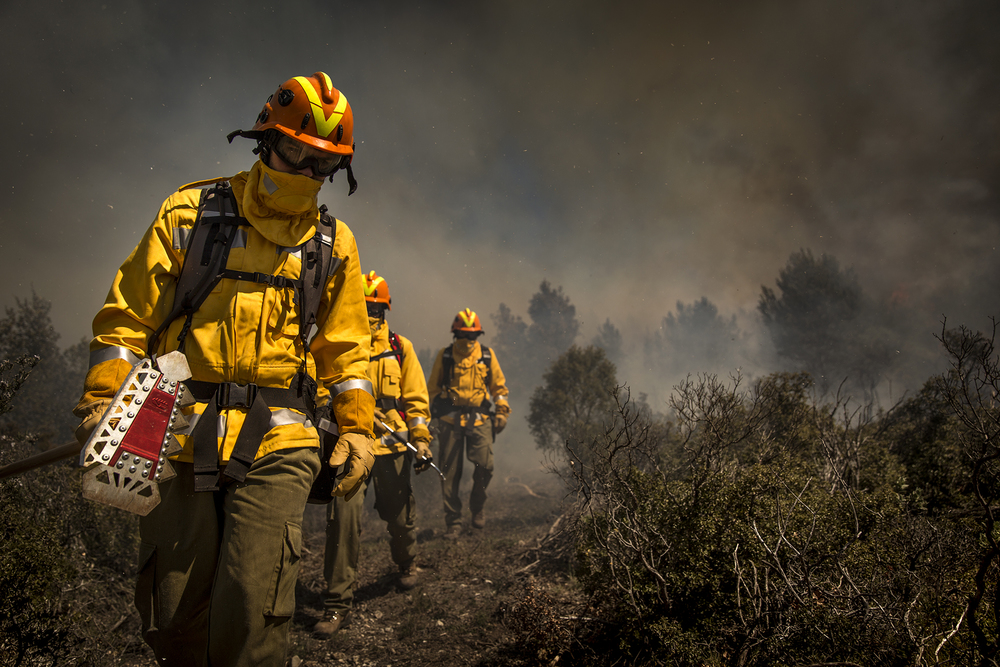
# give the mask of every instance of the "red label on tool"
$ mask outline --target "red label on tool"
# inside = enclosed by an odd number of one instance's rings
[[[121,449],[141,457],[154,461],[158,460],[168,426],[175,400],[175,396],[154,387],[145,400],[128,430],[122,443]]]

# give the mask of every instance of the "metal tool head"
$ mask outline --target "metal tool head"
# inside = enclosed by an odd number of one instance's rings
[[[178,452],[182,448],[172,433],[182,431],[188,422],[180,411],[183,404],[190,404],[183,383],[172,379],[156,369],[147,358],[134,366],[80,453],[80,466],[86,469],[83,478],[83,494],[85,498],[144,516],[159,503],[158,482],[173,478],[176,474],[167,457]]]

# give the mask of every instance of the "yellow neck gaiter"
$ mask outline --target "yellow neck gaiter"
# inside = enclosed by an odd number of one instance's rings
[[[314,235],[319,215],[317,201],[318,194],[323,182],[298,174],[289,174],[274,170],[258,161],[249,172],[241,172],[230,180],[235,195],[242,205],[242,213],[265,238],[279,245],[293,247],[302,244]]]
[[[456,358],[463,358],[469,356],[474,351],[477,341],[468,339],[455,339],[453,349],[453,353]]]

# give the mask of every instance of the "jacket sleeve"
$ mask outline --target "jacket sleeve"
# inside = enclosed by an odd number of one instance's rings
[[[501,414],[510,414],[509,396],[509,392],[506,386],[505,377],[497,359],[495,351],[490,347],[491,355],[491,370],[492,380],[490,391],[493,400],[496,404],[497,412]]]
[[[423,371],[410,339],[400,336],[403,353],[401,388],[401,399],[406,416],[407,426],[413,440],[422,440],[428,443],[431,439],[427,424],[430,418],[428,390]]]
[[[327,286],[317,317],[318,330],[310,345],[317,369],[317,381],[329,390],[331,397],[331,408],[341,433],[360,433],[371,437],[375,402],[371,383],[367,376],[370,352],[370,333],[363,291],[363,282],[355,237],[346,224],[338,220],[333,250],[334,258],[341,260]]]
[[[137,360],[145,357],[148,340],[152,333],[167,316],[172,306],[176,280],[183,262],[183,256],[173,243],[174,231],[186,221],[190,224],[196,216],[199,192],[188,192],[175,193],[164,202],[156,218],[136,247],[120,268],[108,293],[105,303],[93,321],[93,338],[90,345],[91,365],[85,381],[84,392],[74,413],[86,417],[86,407],[102,400],[113,398],[125,376]]]

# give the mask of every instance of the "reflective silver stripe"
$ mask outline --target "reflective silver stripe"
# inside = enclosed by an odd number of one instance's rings
[[[337,423],[321,417],[318,424],[318,428],[321,430],[334,435],[339,435],[339,428]]]
[[[192,231],[191,228],[175,228],[173,231],[172,241],[173,249],[178,250],[183,250],[187,248],[188,244],[188,240]]]
[[[332,398],[346,391],[354,389],[359,389],[368,393],[374,397],[373,385],[370,380],[364,379],[365,380],[356,379],[354,380],[348,380],[341,383],[330,386],[329,389]]]
[[[328,246],[332,246],[333,242],[333,238],[321,233],[317,233],[316,236],[319,237],[320,241],[324,244]]]
[[[408,427],[412,427],[416,425],[427,425],[427,420],[422,417],[414,417],[407,420]]]
[[[217,437],[220,438],[225,439],[226,436],[227,420],[226,416],[223,414],[219,414],[217,420]]]
[[[302,253],[301,246],[293,247],[277,246],[277,254],[286,253],[297,258],[301,261]]]
[[[307,416],[286,408],[276,410],[272,411],[269,428],[273,428],[284,425],[293,424],[301,424],[308,428],[313,427]]]
[[[391,433],[387,433],[381,437],[381,442],[386,445],[403,444],[409,439],[409,434],[407,429],[401,429]]]
[[[330,267],[328,272],[328,276],[332,276],[338,268],[339,268],[343,261],[341,257],[333,257],[333,261],[330,263]]]
[[[212,209],[207,209],[202,212],[201,216],[202,218],[215,217],[236,217],[232,212],[228,211],[228,205],[227,210],[224,215],[220,215],[219,211]]]
[[[245,248],[247,241],[247,231],[241,228],[236,230],[237,231],[231,248]]]
[[[132,351],[126,348],[118,346],[110,346],[96,350],[90,352],[90,367],[93,367],[105,361],[113,359],[121,359],[126,361],[133,366],[139,362],[140,358],[135,355]]]
[[[489,418],[491,413],[477,411],[469,412],[458,410],[456,410],[451,412],[444,415],[444,417],[455,418],[460,418],[463,414],[468,415],[477,419],[481,417],[484,418]]]

